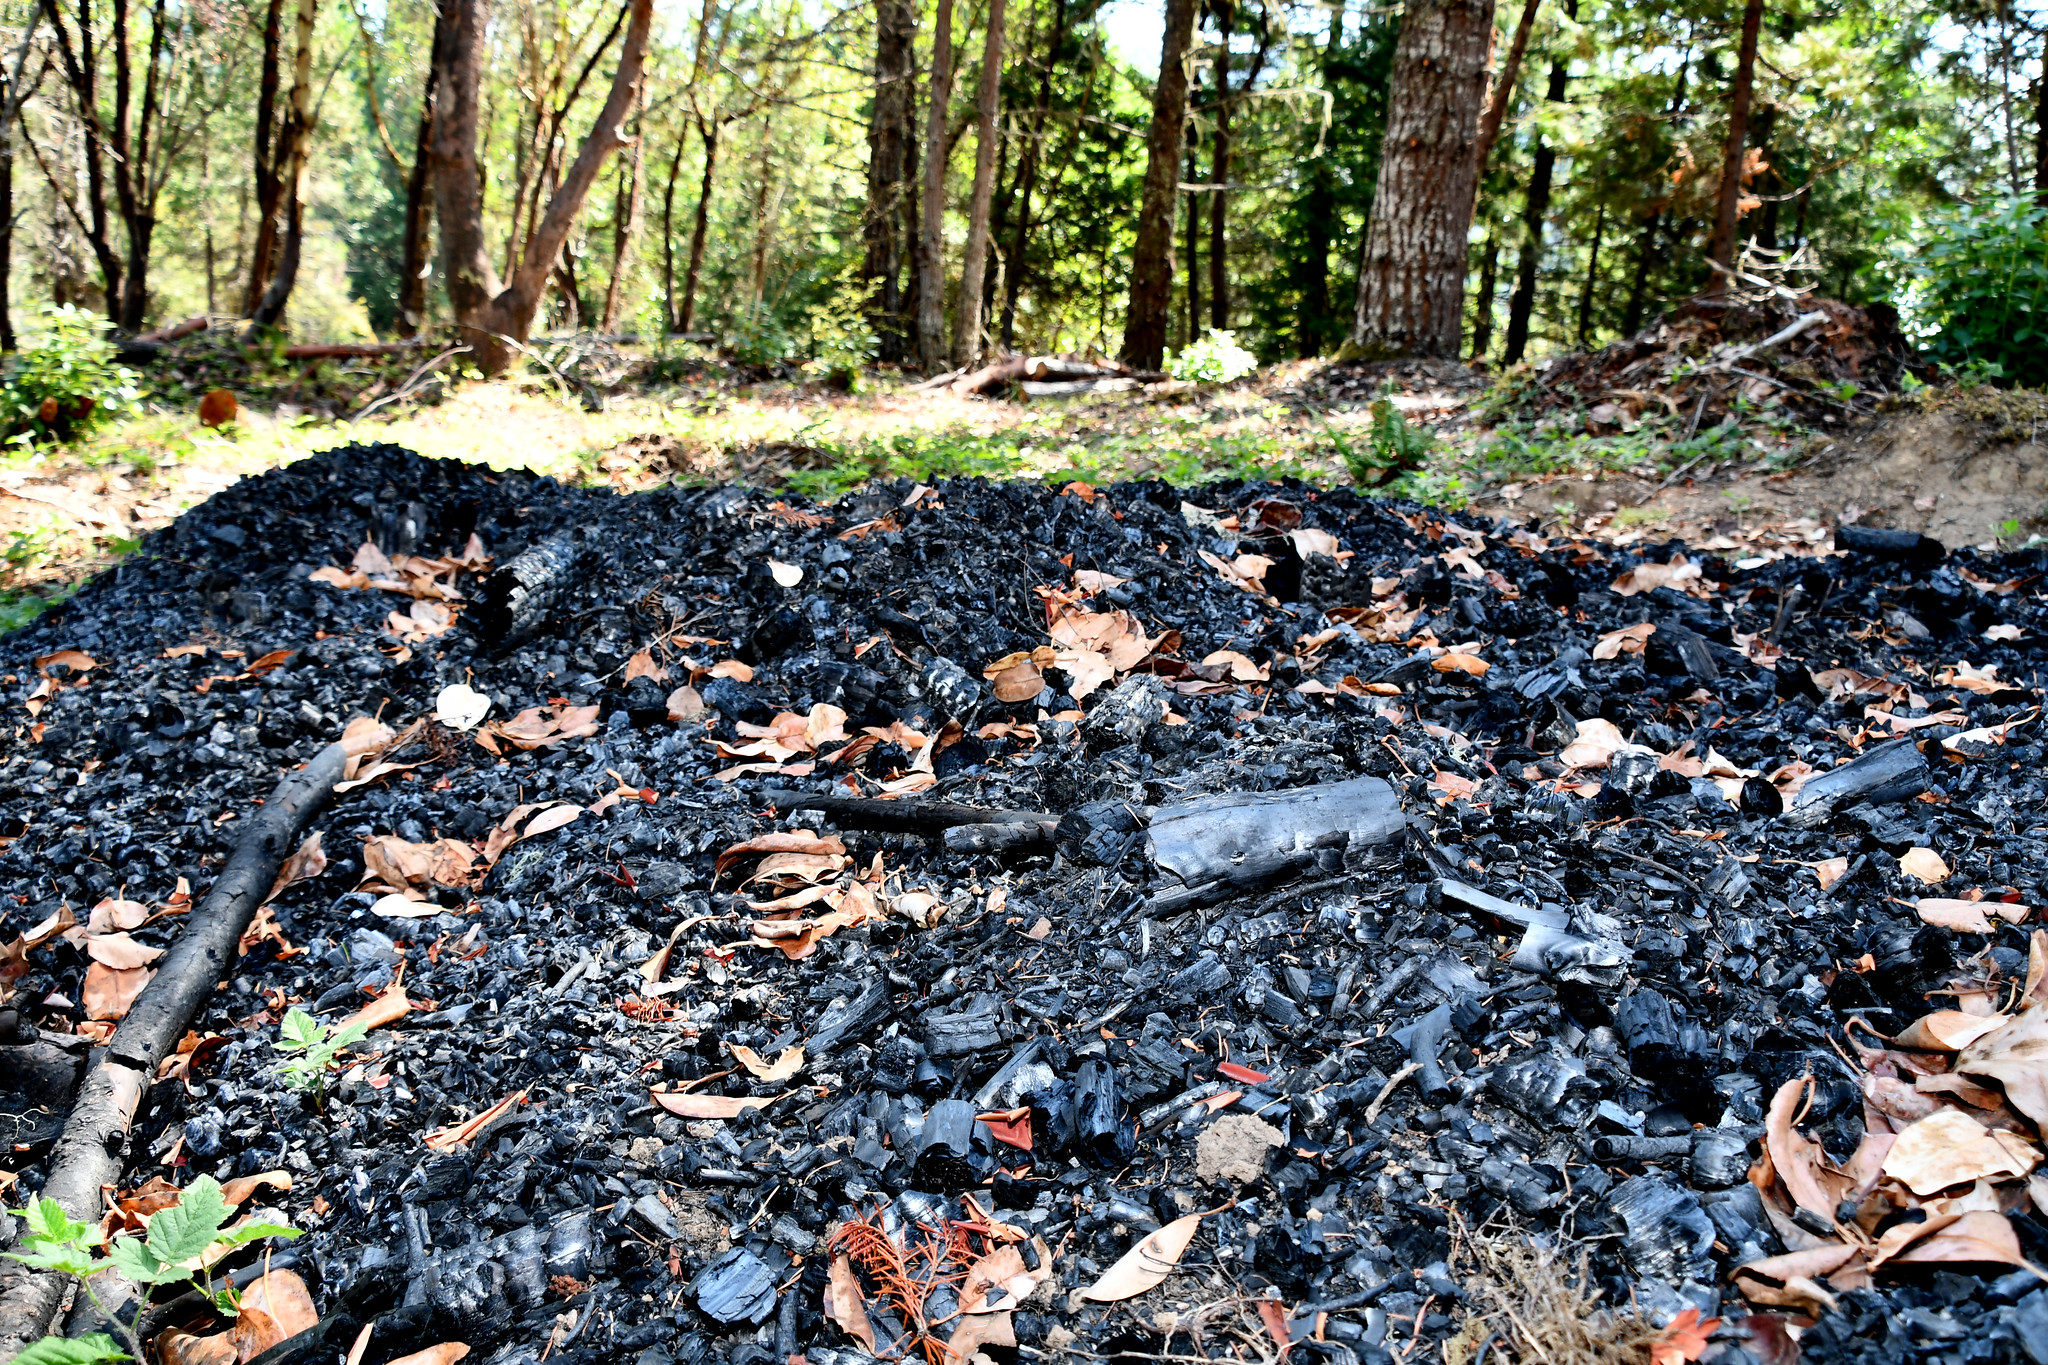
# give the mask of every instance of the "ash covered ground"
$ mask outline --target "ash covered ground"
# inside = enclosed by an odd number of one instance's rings
[[[1676,543],[1620,549],[1298,484],[874,487],[827,508],[736,488],[620,496],[356,446],[245,481],[201,506],[4,648],[10,741],[0,769],[0,941],[16,940],[0,1053],[103,1041],[280,776],[344,733],[391,732],[304,830],[321,840],[260,915],[223,987],[143,1102],[122,1184],[289,1173],[254,1198],[307,1232],[270,1258],[306,1280],[324,1327],[276,1359],[333,1359],[371,1322],[365,1365],[452,1340],[481,1360],[787,1361],[1271,1357],[1281,1346],[1340,1364],[1523,1353],[1474,1248],[1494,1239],[1584,1247],[1605,1306],[1662,1327],[1690,1309],[1719,1320],[1704,1359],[2048,1360],[2048,1182],[2034,1172],[2048,1111],[2039,712],[2045,619],[2038,552],[1996,558],[1878,534],[1837,555],[1729,561]],[[380,1021],[316,1093],[286,1086],[275,1041],[292,1006],[336,1025],[369,1006]],[[46,1091],[16,1095],[11,1208],[39,1188],[65,1108]],[[1112,1266],[1153,1233],[1155,1285]],[[25,942],[68,908],[69,934]]]

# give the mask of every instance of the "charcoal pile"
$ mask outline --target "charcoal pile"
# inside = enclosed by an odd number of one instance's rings
[[[1632,429],[1648,415],[1668,418],[1688,436],[1745,412],[1773,409],[1807,425],[1828,425],[1875,412],[1882,401],[1934,376],[1899,328],[1897,316],[1887,305],[1854,306],[1827,298],[1709,294],[1687,299],[1638,333],[1593,352],[1560,353],[1535,362],[1520,387],[1523,407],[1531,413],[1566,413],[1596,434]]]
[[[120,1254],[84,1297],[61,1275],[0,1261],[0,1355],[45,1331],[130,1331],[162,1360],[725,1363],[1306,1358],[1338,1365],[1539,1358],[1542,1324],[1508,1312],[1493,1272],[1519,1246],[1581,1256],[1604,1334],[1671,1360],[2037,1362],[2048,1342],[2048,1032],[2048,830],[2041,819],[2042,553],[1989,558],[1889,532],[1844,533],[1834,555],[1725,560],[1676,543],[1620,549],[1302,485],[877,484],[828,507],[734,487],[614,495],[358,445],[243,482],[196,509],[4,649],[8,747],[0,768],[0,1084],[13,1125],[0,1249],[48,1258],[67,1218],[101,1226]],[[136,1285],[208,1260],[240,1305]]]

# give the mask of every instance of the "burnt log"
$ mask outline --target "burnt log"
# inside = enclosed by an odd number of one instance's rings
[[[1839,810],[1863,801],[1876,804],[1907,799],[1927,790],[1931,772],[1924,757],[1910,738],[1902,738],[1879,746],[1851,762],[1809,779],[1793,798],[1782,817],[1789,823],[1806,830],[1820,826]]]
[[[982,807],[943,801],[903,801],[812,793],[772,787],[763,792],[763,797],[781,810],[818,810],[839,823],[892,831],[937,834],[960,827],[1023,826],[1042,828],[1047,838],[1059,819],[1047,813]]]
[[[476,632],[489,643],[500,648],[512,645],[541,630],[576,585],[581,549],[571,537],[557,537],[531,547],[484,578],[474,618]]]
[[[1850,551],[1878,558],[1920,564],[1938,563],[1946,557],[1947,550],[1940,542],[1917,532],[1845,525],[1836,527],[1834,541],[1837,551]]]
[[[1313,866],[1355,873],[1396,863],[1407,823],[1396,790],[1382,778],[1364,777],[1338,783],[1263,793],[1220,793],[1158,810],[1152,817],[1145,851],[1161,877],[1148,907],[1153,914],[1173,914],[1294,879]]]

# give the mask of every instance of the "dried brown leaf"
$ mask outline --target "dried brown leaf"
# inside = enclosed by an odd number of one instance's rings
[[[1113,1265],[1092,1285],[1080,1293],[1081,1298],[1101,1302],[1116,1302],[1141,1294],[1163,1282],[1178,1264],[1205,1215],[1199,1213],[1182,1216],[1145,1237]]]

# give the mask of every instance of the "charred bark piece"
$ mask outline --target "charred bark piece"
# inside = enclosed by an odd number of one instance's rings
[[[1049,837],[1059,818],[1047,813],[983,807],[940,801],[899,801],[803,792],[772,787],[762,792],[765,799],[784,810],[819,810],[841,824],[936,835],[957,827],[1038,826]]]
[[[1694,1139],[1690,1136],[1651,1137],[1625,1135],[1595,1137],[1592,1143],[1594,1157],[1602,1161],[1632,1160],[1639,1161],[1668,1161],[1691,1156]]]
[[[1908,531],[1845,525],[1836,527],[1834,537],[1835,549],[1870,555],[1877,558],[1920,564],[1939,563],[1948,553],[1940,542],[1922,534]]]
[[[1879,746],[1851,762],[1809,779],[1796,795],[1782,817],[1799,828],[1818,828],[1839,810],[1862,801],[1877,804],[1907,799],[1926,790],[1930,776],[1926,760],[1909,737]]]
[[[1667,621],[1658,626],[1648,643],[1647,662],[1653,671],[1667,675],[1683,675],[1697,682],[1711,682],[1719,677],[1719,669],[1706,639],[1679,622]]]
[[[878,979],[869,981],[855,997],[843,1004],[828,1008],[820,1018],[806,1043],[809,1055],[824,1055],[848,1038],[858,1036],[879,1024],[889,1011],[887,984]]]
[[[1640,1276],[1674,1285],[1686,1281],[1711,1282],[1714,1272],[1712,1252],[1716,1231],[1692,1194],[1664,1180],[1648,1176],[1633,1178],[1614,1189],[1608,1203],[1623,1225],[1622,1253],[1631,1268]]]
[[[1327,859],[1329,871],[1361,872],[1395,863],[1407,824],[1396,790],[1382,778],[1364,777],[1338,783],[1263,793],[1225,793],[1202,797],[1155,812],[1149,828],[1146,853],[1161,875],[1161,885],[1149,902],[1153,914],[1171,914],[1286,881]]]
[[[1611,917],[1583,912],[1568,912],[1549,907],[1532,909],[1509,902],[1450,878],[1432,882],[1430,900],[1524,928],[1524,936],[1511,962],[1514,967],[1556,979],[1597,986],[1617,987],[1632,956],[1620,938],[1622,924]]]
[[[1434,1101],[1450,1093],[1451,1088],[1439,1064],[1439,1055],[1452,1029],[1453,1003],[1447,1002],[1436,1007],[1414,1024],[1396,1032],[1396,1039],[1405,1043],[1410,1061],[1417,1067],[1416,1084],[1425,1098]]]
[[[924,1023],[925,1044],[930,1055],[941,1057],[961,1056],[1001,1046],[1002,1040],[995,1002],[992,997],[984,996],[971,1003],[968,1008],[956,1013],[934,1013],[926,1016]]]
[[[1057,821],[1052,838],[1066,857],[1085,866],[1112,866],[1119,862],[1130,840],[1143,826],[1143,816],[1126,802],[1111,800],[1087,803],[1067,812]]]
[[[1052,822],[1033,821],[1029,822],[999,822],[959,825],[945,829],[943,836],[944,845],[951,852],[967,854],[984,854],[1042,850],[1051,842]]]
[[[1488,1090],[1511,1108],[1546,1128],[1578,1127],[1587,1119],[1600,1086],[1590,1078],[1587,1064],[1575,1056],[1547,1050],[1492,1069],[1487,1081]]]
[[[500,648],[515,644],[542,629],[575,586],[582,548],[567,536],[554,538],[525,551],[491,573],[484,581],[474,617],[476,631],[487,643]]]

